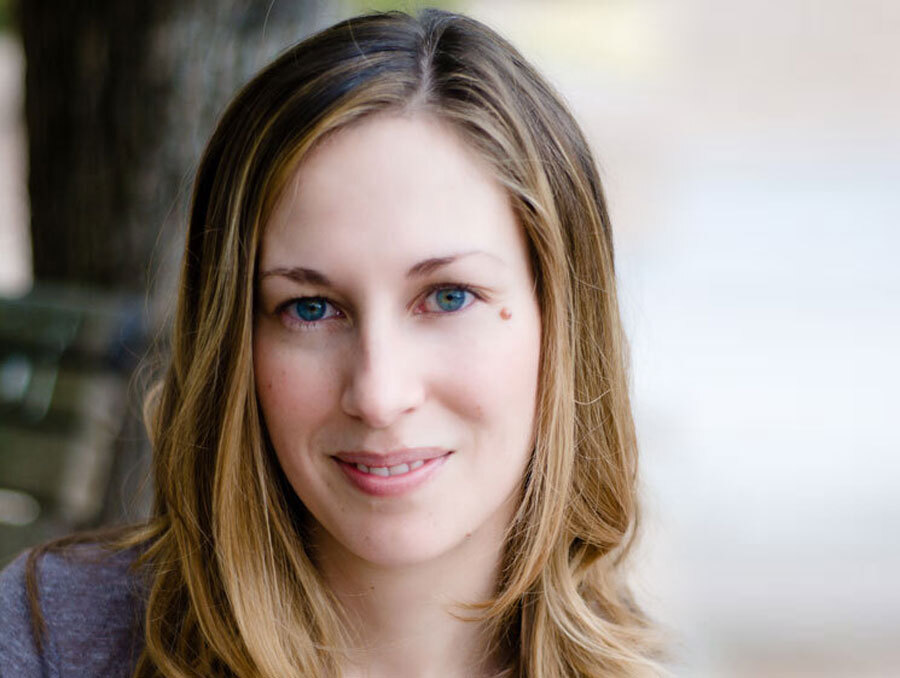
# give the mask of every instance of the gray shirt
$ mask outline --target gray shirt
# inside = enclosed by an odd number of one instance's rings
[[[45,555],[37,562],[39,599],[46,627],[42,652],[37,651],[32,631],[32,621],[25,589],[25,554],[21,555],[0,573],[0,677],[5,678],[126,677],[132,674],[143,645],[142,620],[144,606],[142,589],[129,567],[136,555],[135,551],[111,553],[91,545],[81,545]]]

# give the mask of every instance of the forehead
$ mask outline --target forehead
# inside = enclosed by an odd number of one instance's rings
[[[307,256],[327,259],[333,254],[366,247],[370,253],[385,256],[441,255],[443,250],[487,249],[499,254],[522,248],[522,236],[507,193],[492,173],[486,161],[470,148],[448,124],[428,115],[379,114],[327,137],[300,163],[278,199],[263,236],[263,258],[270,263],[287,256]]]

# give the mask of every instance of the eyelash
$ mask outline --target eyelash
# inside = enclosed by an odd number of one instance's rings
[[[340,318],[343,313],[329,300],[325,297],[315,296],[306,296],[302,297],[296,297],[282,303],[275,310],[276,315],[284,319],[286,323],[295,328],[305,330],[311,330],[325,321]],[[307,321],[295,316],[288,316],[288,312],[299,302],[308,299],[321,299],[328,305],[337,310],[341,315],[330,316],[312,321]],[[459,290],[471,294],[474,299],[460,308],[452,311],[426,311],[426,313],[437,315],[450,315],[461,312],[470,306],[476,301],[484,301],[483,295],[469,285],[457,283],[440,283],[429,287],[422,298],[424,300],[436,292],[443,290]]]

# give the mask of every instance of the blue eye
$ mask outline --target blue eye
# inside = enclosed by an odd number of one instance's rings
[[[326,297],[297,297],[279,306],[278,314],[287,326],[296,329],[326,329],[324,321],[344,318],[343,312],[332,304]],[[417,312],[443,315],[457,312],[471,305],[474,300],[484,298],[478,293],[464,285],[454,284],[442,284],[432,288],[420,303]]]
[[[327,304],[323,299],[315,298],[303,299],[295,303],[295,308],[299,317],[306,321],[315,321],[320,319],[324,316]]]
[[[325,298],[319,297],[305,297],[291,301],[284,310],[302,322],[313,323],[326,318],[331,317],[336,313],[327,314],[330,304]]]
[[[436,302],[444,311],[455,311],[462,307],[465,300],[466,294],[464,290],[449,288],[436,291]]]
[[[471,303],[471,299],[475,296],[470,290],[462,286],[443,286],[433,290],[426,299],[426,310],[434,312],[446,312],[448,313],[458,311]],[[435,299],[433,304],[429,303],[431,298]]]

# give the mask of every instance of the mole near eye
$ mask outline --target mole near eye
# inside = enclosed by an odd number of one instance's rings
[[[509,320],[512,316],[512,315],[511,311],[507,308],[506,309],[505,307],[500,310],[499,314],[501,318],[505,320]]]

